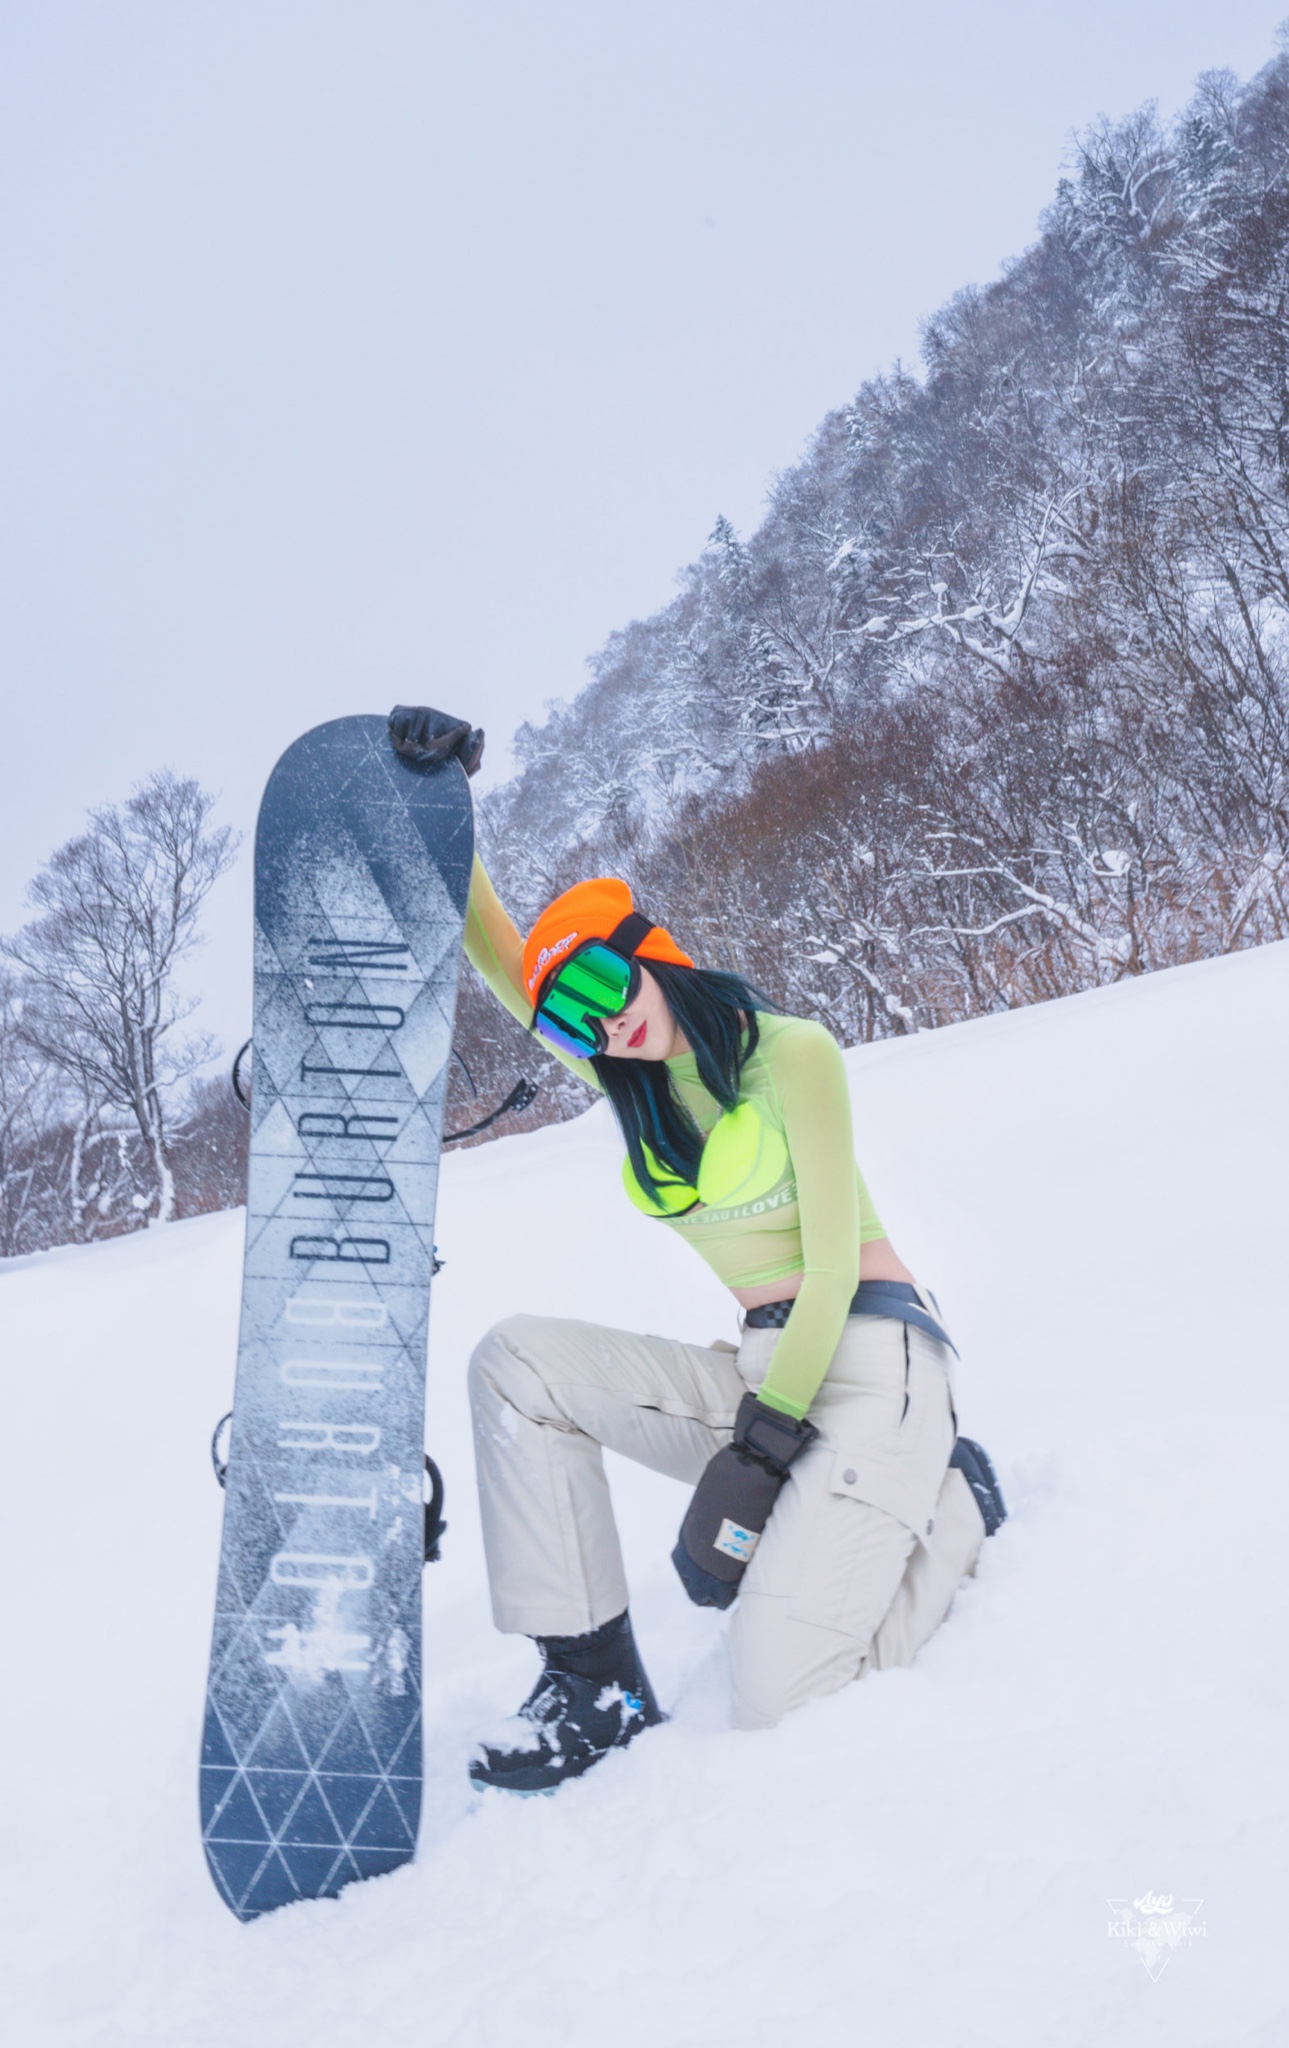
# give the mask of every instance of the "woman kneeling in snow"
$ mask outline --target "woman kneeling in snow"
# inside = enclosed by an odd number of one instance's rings
[[[637,1207],[686,1239],[731,1290],[744,1313],[737,1353],[549,1317],[515,1316],[494,1327],[475,1350],[470,1376],[484,1536],[496,1626],[535,1638],[544,1662],[512,1746],[486,1746],[470,1765],[474,1782],[521,1791],[551,1790],[662,1718],[634,1642],[601,1447],[697,1486],[673,1557],[687,1590],[699,1603],[734,1607],[729,1640],[736,1718],[742,1728],[770,1727],[789,1709],[873,1670],[909,1662],[945,1617],[956,1589],[1005,1512],[988,1457],[956,1432],[951,1347],[936,1309],[888,1241],[855,1162],[847,1081],[837,1041],[817,1022],[784,1016],[739,976],[698,968],[666,932],[635,911],[627,885],[609,878],[582,883],[552,902],[523,941],[476,859],[467,915],[465,951],[502,1005],[613,1106],[626,1144],[624,1188]],[[394,745],[421,761],[457,756],[477,767],[483,737],[440,713],[401,708],[390,717]]]

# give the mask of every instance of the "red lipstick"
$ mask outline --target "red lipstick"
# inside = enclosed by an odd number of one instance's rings
[[[644,1044],[647,1033],[647,1021],[644,1021],[628,1039],[628,1048],[637,1049]]]

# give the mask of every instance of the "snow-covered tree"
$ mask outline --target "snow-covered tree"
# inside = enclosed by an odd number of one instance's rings
[[[174,971],[198,941],[197,916],[210,887],[231,863],[235,844],[229,828],[208,826],[213,800],[193,781],[164,771],[155,774],[124,803],[93,812],[89,830],[59,849],[30,887],[30,901],[39,914],[3,948],[21,974],[21,1036],[27,1048],[63,1077],[74,1103],[73,1208],[84,1209],[87,1154],[100,1152],[94,1169],[102,1181],[104,1149],[122,1117],[130,1119],[146,1158],[152,1182],[140,1203],[165,1221],[175,1213],[169,1105],[174,1088],[210,1058],[214,1048],[205,1036],[180,1042],[173,1035],[197,1004],[176,995]],[[117,1148],[124,1172],[129,1154]]]

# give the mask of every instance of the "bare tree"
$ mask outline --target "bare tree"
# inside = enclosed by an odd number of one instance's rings
[[[205,1036],[177,1044],[171,1035],[197,1004],[177,998],[173,985],[174,969],[198,941],[196,918],[209,889],[231,863],[236,843],[228,827],[207,828],[213,800],[193,780],[158,771],[123,804],[92,812],[88,831],[59,849],[32,885],[28,897],[40,914],[3,948],[23,972],[22,1034],[28,1046],[68,1080],[81,1106],[76,1168],[80,1172],[88,1138],[103,1133],[103,1113],[132,1118],[154,1182],[145,1201],[162,1221],[174,1215],[175,1187],[169,1152],[168,1093],[213,1055],[214,1046]]]
[[[38,1219],[47,1204],[47,1172],[42,1140],[56,1109],[55,1077],[31,1047],[24,1033],[21,984],[17,976],[0,966],[0,1257],[11,1257],[33,1248],[42,1236]]]

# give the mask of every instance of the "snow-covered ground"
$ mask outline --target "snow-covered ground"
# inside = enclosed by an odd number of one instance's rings
[[[427,1572],[427,1793],[418,1862],[389,1878],[240,1927],[218,1900],[201,1859],[195,1808],[198,1734],[222,1505],[206,1460],[209,1430],[232,1396],[242,1217],[224,1216],[0,1267],[5,1393],[0,1447],[5,1569],[3,2015],[8,2040],[119,2048],[711,2048],[1281,2048],[1289,2041],[1285,1893],[1286,1204],[1289,947],[1281,946],[850,1055],[860,1157],[896,1245],[939,1294],[962,1350],[962,1425],[995,1453],[1013,1513],[943,1628],[912,1668],[874,1677],[758,1736],[729,1731],[721,1617],[688,1607],[666,1559],[685,1497],[672,1483],[614,1462],[639,1637],[672,1721],[552,1800],[475,1799],[463,1771],[473,1733],[519,1701],[535,1664],[532,1647],[491,1630],[462,1382],[470,1344],[493,1319],[523,1306],[706,1339],[735,1333],[722,1289],[617,1196],[617,1146],[605,1113],[447,1161],[436,1233],[448,1262],[435,1293],[430,1356],[430,1441],[449,1477],[444,1561]],[[1112,1898],[1203,1901],[1158,1981],[1110,1927]]]

